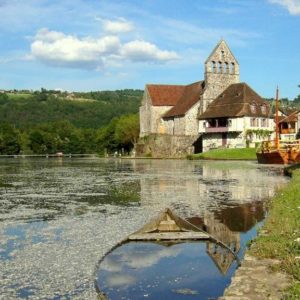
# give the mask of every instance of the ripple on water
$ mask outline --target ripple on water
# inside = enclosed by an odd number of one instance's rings
[[[0,190],[0,294],[7,299],[25,298],[36,299],[95,299],[94,280],[95,268],[100,258],[114,245],[166,207],[170,207],[183,217],[199,217],[199,220],[205,220],[207,228],[213,228],[213,224],[219,224],[220,231],[238,228],[242,235],[250,231],[256,221],[261,221],[264,214],[264,200],[273,195],[276,189],[285,183],[286,179],[278,175],[278,168],[265,169],[253,163],[227,163],[150,160],[63,159],[21,159],[19,160],[1,160],[0,173],[13,187]],[[230,218],[231,213],[240,216],[239,224],[233,223]],[[184,289],[174,287],[179,296]],[[246,238],[242,237],[241,242],[245,243]]]

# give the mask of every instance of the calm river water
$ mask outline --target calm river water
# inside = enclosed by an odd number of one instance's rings
[[[264,218],[267,200],[274,195],[277,189],[287,182],[287,178],[282,177],[282,168],[261,166],[253,162],[227,162],[171,160],[74,159],[73,159],[63,158],[51,159],[0,159],[0,182],[5,183],[7,187],[0,187],[0,299],[96,299],[95,283],[108,274],[99,273],[98,263],[102,256],[114,245],[167,207],[171,208],[179,215],[203,226],[211,233],[226,243],[234,243],[242,256],[247,241],[256,235],[256,229]],[[127,270],[133,279],[132,270],[145,266],[156,265],[160,259],[166,268],[181,262],[183,267],[190,266],[202,274],[200,280],[205,283],[202,300],[207,298],[205,289],[216,289],[219,296],[228,284],[236,266],[217,256],[215,247],[209,244],[191,245],[189,249],[189,255],[181,256],[186,247],[181,244],[172,247],[152,244],[141,245],[140,250],[127,244],[123,253],[119,253],[116,257],[126,256]],[[169,287],[172,292],[183,299],[196,295],[196,299],[200,299],[194,283],[193,290],[184,286]],[[111,293],[118,299],[122,299],[122,292],[129,299],[130,282],[124,285],[124,279],[117,273],[112,283],[123,282],[123,287],[117,289],[119,294]],[[223,279],[221,284],[210,287],[212,275],[219,273]],[[150,299],[148,291],[139,296],[132,293],[132,299]],[[203,260],[196,260],[189,258],[199,251]],[[107,262],[103,272],[112,271]],[[151,274],[160,271],[155,269],[144,276],[148,278]],[[175,281],[185,274],[177,274]],[[139,260],[132,254],[139,253]],[[175,259],[172,264],[167,258]],[[116,269],[120,270],[120,260]]]

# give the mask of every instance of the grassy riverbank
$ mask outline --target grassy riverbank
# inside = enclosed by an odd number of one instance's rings
[[[193,160],[201,159],[230,160],[256,160],[256,149],[252,148],[235,148],[229,149],[225,148],[221,148],[219,149],[215,149],[202,153],[201,153],[190,155],[186,158]]]
[[[250,254],[260,258],[269,258],[279,260],[280,264],[275,268],[279,268],[288,274],[293,278],[293,284],[289,291],[289,295],[287,299],[300,299],[300,169],[292,171],[292,180],[287,186],[278,192],[271,205],[269,215],[263,228],[259,236],[253,243],[250,250]]]

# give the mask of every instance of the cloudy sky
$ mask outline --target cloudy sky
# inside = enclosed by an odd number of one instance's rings
[[[45,88],[50,89],[62,89],[71,91],[110,90],[126,88],[143,88],[146,83],[186,84],[203,79],[203,63],[220,39],[224,37],[240,64],[241,81],[246,82],[260,94],[265,97],[273,97],[277,83],[283,97],[295,98],[300,92],[300,28],[300,0],[121,0],[0,0],[0,88],[33,89]]]

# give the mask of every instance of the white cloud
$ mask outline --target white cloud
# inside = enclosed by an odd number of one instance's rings
[[[31,45],[31,57],[36,59],[48,65],[64,67],[90,69],[100,69],[106,66],[116,66],[124,61],[139,62],[146,62],[163,63],[171,60],[178,59],[178,55],[172,51],[160,50],[156,45],[143,41],[134,40],[123,45],[118,37],[113,35],[109,35],[99,38],[93,38],[88,36],[83,38],[79,38],[74,35],[67,35],[61,32],[53,31],[43,28],[38,31]]]
[[[130,275],[124,274],[114,274],[107,277],[107,282],[108,287],[112,288],[113,287],[122,287],[134,284],[137,280],[138,279]]]
[[[134,27],[132,23],[122,18],[119,18],[117,21],[105,20],[102,21],[103,25],[103,28],[106,32],[114,34],[123,33],[129,32],[134,30]]]
[[[145,41],[136,40],[126,43],[122,48],[122,52],[123,56],[135,62],[145,61],[162,62],[163,62],[180,59],[176,52],[172,51],[169,51],[161,50],[155,45]]]
[[[108,36],[101,38],[95,39],[88,37],[81,39],[71,35],[66,35],[60,32],[50,31],[47,29],[40,29],[31,45],[31,53],[33,57],[47,64],[57,66],[80,68],[96,68],[102,65],[107,57],[111,54],[118,52],[121,46],[119,38],[115,36]]]
[[[270,3],[278,4],[288,9],[289,13],[293,15],[300,15],[300,0],[269,0]]]

